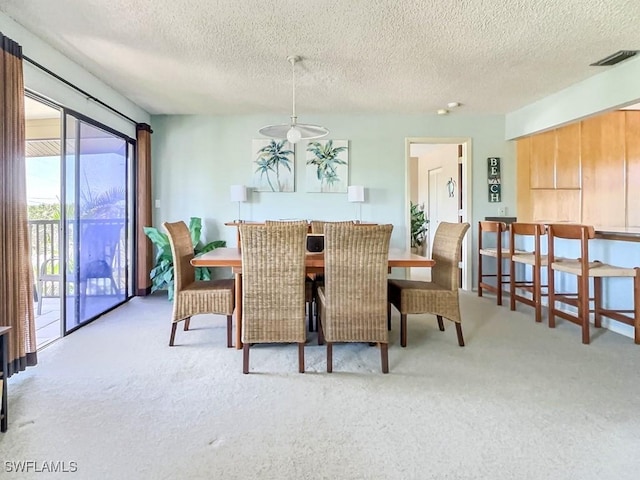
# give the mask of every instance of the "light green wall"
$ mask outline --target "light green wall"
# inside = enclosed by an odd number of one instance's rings
[[[640,57],[625,61],[618,65],[611,67],[591,67],[595,69],[604,69],[602,72],[556,93],[508,114],[506,118],[506,139],[512,139],[555,127],[622,106],[638,102],[640,98]]]
[[[515,211],[515,171],[513,146],[504,139],[504,116],[471,116],[341,115],[311,116],[303,115],[301,121],[325,125],[331,132],[329,138],[350,140],[350,184],[365,185],[366,201],[362,207],[362,221],[385,222],[394,224],[392,245],[404,248],[407,229],[405,205],[405,137],[468,137],[472,138],[473,220],[497,214],[497,204],[488,204],[486,158],[497,155],[503,159],[503,204]],[[287,120],[274,115],[255,116],[152,116],[153,197],[160,200],[161,206],[154,211],[154,224],[199,216],[205,220],[208,240],[225,239],[230,245],[235,243],[234,229],[222,225],[237,217],[237,205],[229,201],[229,186],[233,184],[250,184],[253,170],[251,144],[261,126]],[[304,152],[299,150],[296,160],[296,193],[253,193],[248,203],[242,204],[242,218],[248,220],[295,218],[336,220],[356,218],[356,205],[348,203],[346,194],[305,193]]]

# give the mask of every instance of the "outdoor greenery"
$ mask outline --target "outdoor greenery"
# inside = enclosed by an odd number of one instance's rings
[[[330,186],[340,181],[339,177],[336,170],[339,165],[346,165],[346,163],[337,156],[348,148],[346,146],[334,147],[332,139],[325,142],[309,142],[306,151],[312,153],[314,157],[307,161],[307,165],[316,165],[316,177],[321,183],[321,192],[324,184]]]
[[[60,203],[41,203],[40,204],[30,205],[27,206],[27,214],[29,220],[60,220]]]
[[[411,247],[417,248],[423,245],[428,229],[428,224],[429,220],[425,219],[424,206],[416,204],[410,201],[411,229]]]
[[[164,289],[168,289],[168,299],[173,301],[174,289],[174,261],[168,235],[160,231],[154,227],[144,227],[144,231],[157,248],[154,268],[150,271],[150,278],[152,281],[152,292]],[[189,224],[193,248],[196,255],[213,250],[217,248],[226,246],[226,242],[218,240],[210,242],[204,245],[200,243],[202,223],[201,218],[197,217],[191,217]],[[205,267],[197,267],[195,271],[196,280],[211,280],[211,273],[209,269]]]
[[[293,157],[294,152],[285,148],[287,140],[276,141],[272,139],[269,144],[258,150],[258,157],[254,162],[257,166],[255,172],[260,174],[261,180],[265,175],[271,191],[283,191],[284,186],[280,182],[280,168],[285,169],[292,173],[290,156]],[[276,184],[272,184],[271,173],[275,173],[275,177]]]

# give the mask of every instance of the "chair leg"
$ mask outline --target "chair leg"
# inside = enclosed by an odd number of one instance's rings
[[[303,341],[302,343],[298,343],[298,349],[299,369],[299,373],[305,373],[304,352],[304,348],[305,344]]]
[[[386,375],[389,371],[388,358],[388,344],[386,343],[381,343],[380,345],[381,357],[381,363],[382,373]]]
[[[480,253],[478,256],[478,297],[482,297],[483,296],[482,287],[483,276],[482,269],[482,257],[483,257]]]
[[[188,331],[190,326],[190,321],[191,317],[187,317],[185,320],[184,327],[184,331]]]
[[[318,345],[323,345],[324,343],[324,334],[321,321],[319,317],[317,320],[317,325],[318,335],[317,337]]]
[[[500,251],[499,251],[496,258],[497,268],[496,284],[497,290],[497,305],[502,306],[502,286],[503,270],[502,257]]]
[[[579,315],[582,326],[582,344],[590,344],[590,339],[589,308],[589,276],[578,276],[579,292]]]
[[[169,346],[174,346],[175,334],[176,334],[177,324],[178,323],[174,322],[172,324],[170,339]]]
[[[308,328],[310,332],[314,332],[313,312],[313,302],[311,299],[308,303]]]
[[[514,312],[516,307],[515,296],[515,280],[516,282],[515,273],[516,269],[514,260],[510,260],[509,264],[510,264],[509,286],[510,298],[510,310]]]
[[[391,302],[387,302],[387,328],[389,332],[391,329]]]
[[[535,320],[538,324],[542,322],[542,302],[541,279],[541,271],[539,266],[533,266],[533,298],[535,306]]]
[[[555,280],[555,272],[549,264],[548,271],[548,317],[549,315],[548,324],[549,328],[555,328],[555,285],[554,287]]]
[[[462,330],[461,323],[459,322],[453,322],[455,323],[458,341],[458,343],[460,347],[464,347],[465,345]]]
[[[438,326],[440,331],[445,331],[444,323],[443,321],[443,317],[440,315],[435,316],[437,317]]]
[[[328,373],[332,373],[332,344],[331,342],[327,342],[326,347],[327,345],[327,371]]]
[[[227,347],[230,348],[232,347],[232,315],[227,315]]]
[[[249,372],[249,353],[250,345],[247,341],[243,345],[243,374],[248,374]]]
[[[597,328],[601,328],[601,320],[602,298],[602,277],[594,277],[594,326]]]
[[[402,347],[406,347],[407,341],[407,314],[403,314],[401,313],[400,323],[401,331],[401,345]]]

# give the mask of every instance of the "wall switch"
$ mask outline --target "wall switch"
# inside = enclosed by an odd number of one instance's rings
[[[507,214],[507,207],[499,207],[498,211],[498,215],[501,216],[506,216]]]
[[[160,208],[161,204],[160,200],[159,199],[155,199],[155,208]]]

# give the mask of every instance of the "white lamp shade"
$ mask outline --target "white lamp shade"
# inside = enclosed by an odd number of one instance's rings
[[[247,187],[244,185],[231,185],[230,190],[230,197],[232,202],[243,202],[247,201]]]
[[[364,186],[356,185],[348,186],[348,202],[364,202]]]

